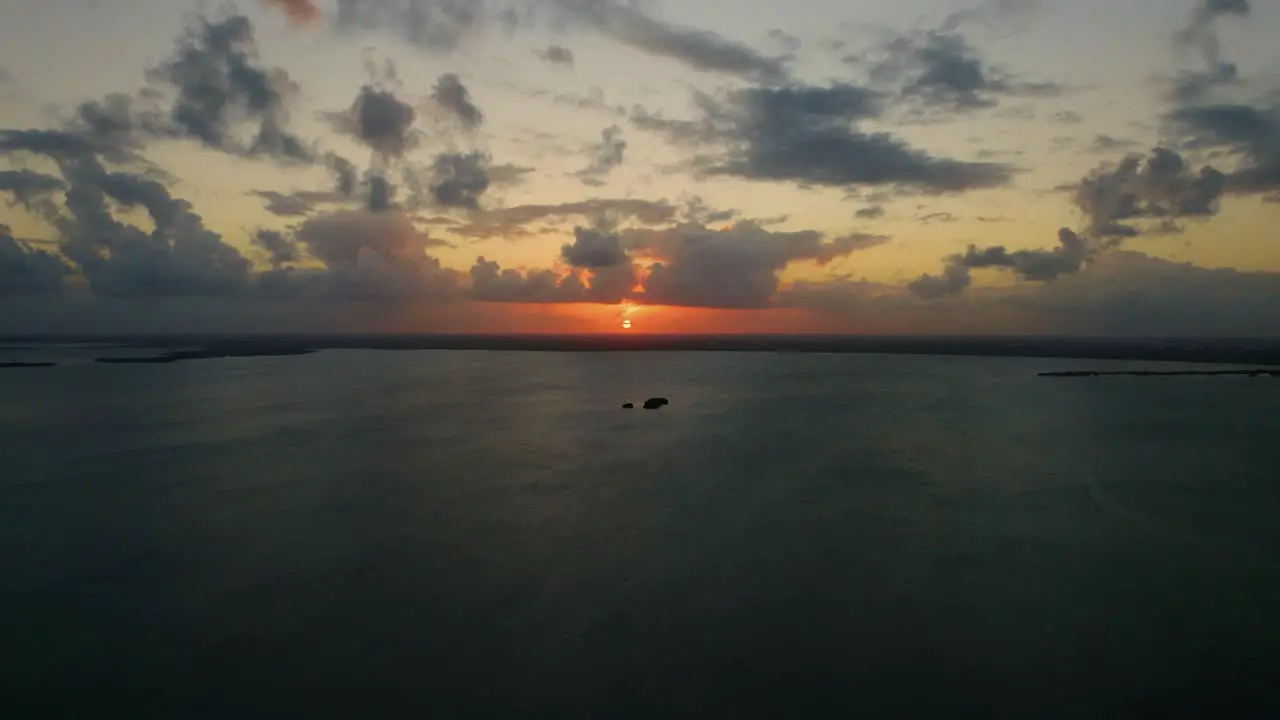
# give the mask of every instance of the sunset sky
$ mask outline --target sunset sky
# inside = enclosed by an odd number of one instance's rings
[[[109,0],[5,0],[0,25],[0,332],[625,332],[669,332],[998,333],[1280,335],[1280,45],[1280,4],[1255,0],[487,0],[241,0],[236,4]]]

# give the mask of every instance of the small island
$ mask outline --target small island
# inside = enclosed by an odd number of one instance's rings
[[[43,368],[54,367],[58,364],[54,362],[0,362],[0,369],[35,368]]]

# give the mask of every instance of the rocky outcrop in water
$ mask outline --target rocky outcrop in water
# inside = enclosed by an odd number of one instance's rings
[[[662,408],[670,403],[666,398],[656,397],[658,398],[651,398],[645,401],[642,408],[650,410]]]

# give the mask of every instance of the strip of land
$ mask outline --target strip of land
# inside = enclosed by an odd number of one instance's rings
[[[1038,374],[1042,377],[1084,377],[1117,376],[1159,377],[1180,376],[1242,376],[1255,377],[1268,376],[1274,378],[1280,378],[1280,370],[1270,369],[1256,369],[1252,370],[1225,370],[1149,371],[1138,370],[1126,371],[1079,371],[1045,372]]]
[[[86,335],[65,335],[0,337],[0,343],[95,343],[159,353],[147,358],[101,358],[102,362],[169,363],[192,359],[302,354],[327,349],[416,350],[464,350],[550,352],[759,352],[1012,357],[1228,364],[1280,368],[1280,339],[1142,339],[1026,337],[846,336],[651,335],[620,333],[589,335]]]

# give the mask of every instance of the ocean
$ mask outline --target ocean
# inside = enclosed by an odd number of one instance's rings
[[[0,702],[9,717],[102,715],[194,717],[282,716],[484,718],[860,717],[1277,717],[1280,702],[1280,381],[1266,377],[1037,377],[1044,370],[1157,368],[1159,363],[973,357],[707,352],[601,353],[331,350],[303,356],[197,360],[166,365],[96,365],[101,348],[46,348],[8,353],[63,361],[58,368],[0,370]],[[622,410],[653,395],[671,399],[661,410]]]

